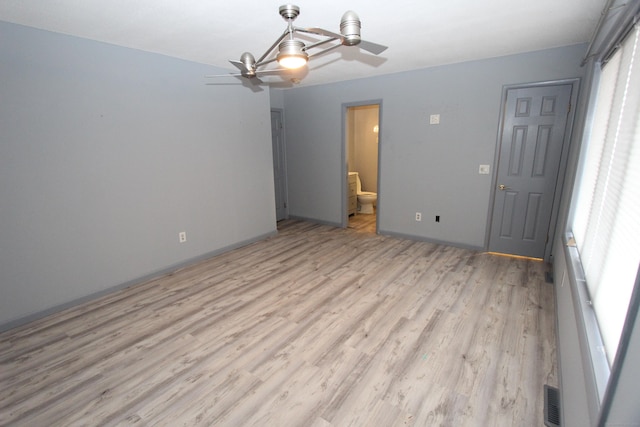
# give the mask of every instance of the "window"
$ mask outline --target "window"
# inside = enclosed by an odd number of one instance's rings
[[[640,261],[640,28],[634,28],[601,70],[592,126],[588,141],[581,155],[582,171],[579,177],[578,191],[573,202],[573,216],[570,227],[575,239],[588,288],[606,351],[609,365],[613,364]]]

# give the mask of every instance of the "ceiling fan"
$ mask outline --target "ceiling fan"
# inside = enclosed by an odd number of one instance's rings
[[[340,23],[340,34],[319,28],[301,28],[293,26],[293,22],[300,13],[300,7],[293,5],[284,5],[279,8],[279,13],[287,22],[287,27],[284,32],[258,60],[249,52],[245,52],[241,55],[240,60],[229,60],[240,72],[220,75],[210,75],[205,77],[239,77],[248,79],[252,84],[264,84],[258,76],[279,74],[300,68],[307,64],[310,59],[329,52],[341,46],[357,46],[375,55],[382,53],[387,47],[382,45],[362,40],[360,35],[361,23],[357,14],[352,11],[347,11],[342,17]],[[297,33],[308,34],[321,39],[307,45],[293,36]],[[282,68],[276,69],[263,69],[264,66],[277,61]],[[316,50],[310,54],[311,49]]]

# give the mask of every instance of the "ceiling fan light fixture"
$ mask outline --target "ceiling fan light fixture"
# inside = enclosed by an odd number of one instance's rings
[[[388,47],[362,40],[360,35],[361,23],[360,19],[354,11],[347,11],[342,17],[340,23],[340,33],[314,27],[308,28],[300,28],[293,26],[293,21],[300,15],[300,7],[290,4],[285,4],[279,8],[280,15],[287,23],[287,28],[257,60],[251,53],[245,52],[241,55],[240,60],[228,60],[239,72],[219,76],[217,75],[206,77],[243,77],[247,79],[253,84],[269,84],[260,80],[258,76],[284,73],[304,67],[313,58],[328,53],[341,46],[357,46],[364,51],[377,55],[386,50]],[[302,41],[294,39],[298,32],[312,35],[308,46]],[[261,68],[278,61],[280,68],[276,69],[265,69]],[[300,83],[300,77],[293,77],[291,82],[295,84]]]
[[[279,51],[277,57],[278,63],[283,67],[290,69],[296,69],[305,65],[308,61],[308,55],[304,49],[305,47],[304,43],[298,40],[286,40],[279,44]]]

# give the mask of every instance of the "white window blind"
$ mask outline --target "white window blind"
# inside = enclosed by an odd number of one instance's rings
[[[589,291],[605,347],[609,364],[613,363],[629,303],[640,261],[640,28],[635,28],[624,41],[601,72],[592,127],[586,148],[583,152],[583,170],[580,176],[571,230],[575,238]]]

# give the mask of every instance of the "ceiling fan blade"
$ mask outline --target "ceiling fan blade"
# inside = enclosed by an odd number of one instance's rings
[[[266,84],[265,82],[261,80],[257,77],[250,77],[246,78],[245,76],[245,80],[248,80],[249,83],[255,86]]]
[[[206,75],[203,77],[207,78],[211,78],[228,77],[240,77],[243,75],[238,73],[237,74],[233,73],[228,73],[228,74],[210,75]]]
[[[256,71],[256,75],[278,75],[282,73],[289,72],[293,71],[292,70],[284,68],[280,68],[282,69],[264,70],[260,70]]]
[[[229,62],[235,66],[237,68],[243,73],[247,73],[250,71],[243,62],[235,60],[229,60]]]
[[[341,39],[343,36],[340,34],[336,33],[320,28],[295,28],[295,32],[296,31],[313,34],[320,35],[336,39]]]
[[[227,74],[225,75],[209,75],[204,77],[233,77],[238,79],[240,84],[248,88],[254,92],[259,92],[264,90],[261,86],[266,83],[256,77],[246,77],[240,74]],[[207,82],[206,85],[233,85],[239,83],[217,82]]]
[[[387,49],[388,47],[386,46],[370,42],[363,40],[362,39],[358,45],[356,45],[367,51],[376,55],[378,55]]]
[[[205,75],[205,78],[210,78],[231,77],[235,77],[245,81],[249,81],[252,84],[257,85],[264,84],[266,83],[261,80],[255,76],[247,76],[242,74],[238,74],[230,73],[229,74],[211,75]],[[261,72],[261,74],[267,74],[262,72]]]
[[[267,84],[255,76],[246,76],[241,74],[239,75],[234,75],[240,82],[243,87],[249,88],[253,92],[260,92],[264,90],[261,86]]]
[[[261,87],[263,82],[260,81],[260,83],[254,82],[254,80],[259,80],[255,78],[248,79],[244,78],[243,77],[241,84],[255,93],[264,91],[265,90]]]
[[[329,37],[333,39],[340,40],[344,43],[344,36],[340,34],[336,33],[320,28],[296,28],[296,32],[297,31],[319,35]],[[389,47],[382,45],[362,40],[356,45],[367,51],[376,55],[380,54]]]
[[[323,55],[336,49],[343,46],[342,44],[336,44],[318,52],[316,52],[312,54],[309,55],[309,59],[314,58],[318,56]]]

